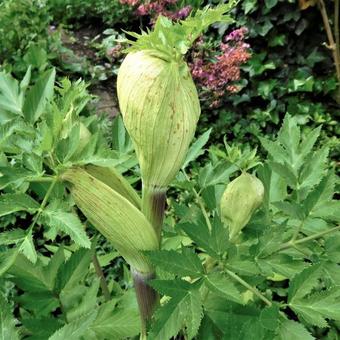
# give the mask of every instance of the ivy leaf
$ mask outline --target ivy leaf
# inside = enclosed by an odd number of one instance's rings
[[[11,311],[10,306],[3,296],[0,293],[0,340],[19,340],[19,336],[17,331],[15,327],[15,320],[13,316]]]
[[[85,334],[88,329],[95,319],[97,315],[97,310],[95,310],[88,314],[84,315],[78,319],[67,324],[63,327],[55,332],[52,336],[50,336],[48,340],[62,340],[66,339],[71,340],[78,340],[81,336]]]
[[[302,324],[292,320],[285,320],[280,323],[275,340],[300,339],[298,340],[311,340],[315,339],[307,330]]]
[[[61,231],[69,235],[72,240],[77,244],[82,247],[87,248],[91,248],[91,243],[84,229],[84,227],[77,215],[57,209],[55,209],[55,205],[51,203],[51,205],[45,209],[41,215],[41,222],[44,223],[53,229],[57,231]]]
[[[40,207],[39,203],[37,202],[27,194],[2,194],[0,197],[0,216],[2,216],[13,213],[13,212],[22,211],[27,211],[31,213],[33,213],[37,211]]]
[[[146,252],[148,256],[155,265],[160,267],[164,271],[172,273],[176,275],[183,276],[199,277],[203,275],[204,269],[201,262],[199,258],[193,251],[186,247],[182,247],[182,252],[181,254],[173,250],[150,251]]]

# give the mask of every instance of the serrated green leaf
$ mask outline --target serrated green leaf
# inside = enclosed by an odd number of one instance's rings
[[[54,229],[58,232],[60,231],[65,233],[77,244],[82,247],[87,248],[91,248],[91,243],[84,229],[84,227],[77,215],[57,209],[55,210],[53,206],[46,208],[41,215],[43,222],[50,227]]]
[[[37,255],[33,241],[33,239],[32,230],[29,230],[22,242],[19,248],[19,251],[25,255],[32,263],[36,263],[37,259]]]
[[[49,317],[43,317],[39,318],[22,318],[22,322],[24,326],[32,335],[33,333],[36,340],[45,340],[49,338],[54,332],[63,326],[63,325],[60,319]]]
[[[100,279],[99,278],[95,278],[91,284],[90,287],[86,287],[84,292],[82,295],[81,299],[78,304],[68,309],[67,314],[67,318],[68,322],[71,322],[77,319],[83,315],[87,314],[96,309],[97,305],[97,296],[99,288],[100,283]]]
[[[188,248],[183,247],[181,254],[175,251],[171,250],[152,251],[146,252],[152,263],[159,267],[163,270],[180,276],[186,276],[199,277],[204,274],[204,269],[198,256],[192,251]]]
[[[273,205],[280,210],[289,216],[289,217],[300,220],[304,219],[305,216],[301,206],[298,203],[294,202],[282,201],[278,201],[280,202],[272,202]]]
[[[15,327],[15,320],[12,314],[12,312],[9,305],[2,295],[0,293],[0,340],[19,340],[19,336],[17,331]]]
[[[172,298],[169,302],[156,311],[155,318],[155,322],[152,327],[150,334],[150,338],[156,340],[160,340],[169,339],[173,336],[177,335],[180,330],[184,324],[185,313],[186,305],[186,295],[182,295],[177,297]]]
[[[288,161],[289,160],[288,155],[285,149],[278,142],[274,142],[262,137],[259,137],[260,140],[262,145],[266,150],[272,157],[272,158],[278,162],[283,163]]]
[[[200,294],[198,290],[192,290],[188,293],[187,302],[187,311],[185,321],[188,339],[192,339],[196,336],[200,326],[203,315],[202,301],[201,300]]]
[[[326,188],[328,181],[328,176],[323,178],[319,184],[310,192],[306,198],[303,203],[304,212],[306,216],[308,216],[312,210],[317,204],[323,193]]]
[[[283,164],[275,162],[271,162],[270,160],[269,165],[273,171],[274,171],[284,179],[285,179],[287,183],[291,188],[295,189],[297,185],[297,178],[293,171],[293,170],[287,163]]]
[[[19,249],[12,248],[12,249],[2,252],[0,252],[0,277],[11,268],[15,261],[19,253]]]
[[[297,275],[294,278],[290,283],[288,294],[288,302],[290,303],[294,301],[302,298],[310,292],[317,285],[319,280],[322,275],[322,265],[318,264],[314,264],[314,265],[307,268]]]
[[[261,312],[260,317],[260,321],[263,327],[270,330],[275,331],[278,326],[279,322],[279,307],[276,305],[272,305],[272,306],[264,308]]]
[[[7,231],[0,233],[0,245],[9,245],[14,244],[18,242],[23,240],[25,237],[25,231],[21,229],[15,229],[13,230]]]
[[[36,83],[27,93],[26,99],[23,108],[24,115],[27,121],[32,123],[36,122],[43,112],[45,108],[48,101],[52,98],[53,94],[54,84],[56,72],[54,68],[42,74]]]
[[[327,160],[329,152],[329,147],[323,147],[312,154],[307,160],[304,164],[299,177],[300,187],[302,188],[311,187],[319,183],[323,177],[325,169],[327,164]]]
[[[291,279],[297,274],[304,270],[306,266],[305,263],[300,260],[296,260],[290,256],[285,254],[275,254],[270,256],[263,259],[258,259],[257,262],[260,268],[265,272],[271,271],[271,275],[277,273]]]
[[[97,311],[96,310],[84,316],[83,316],[76,320],[67,324],[63,327],[55,332],[52,336],[50,336],[48,340],[66,340],[64,339],[73,340],[79,340],[81,336],[85,334],[88,329],[95,319],[97,315]]]
[[[22,115],[22,109],[19,94],[19,90],[18,81],[10,75],[0,71],[0,107],[4,110],[21,115]]]
[[[12,274],[11,279],[19,288],[25,291],[35,292],[40,293],[38,292],[52,291],[53,286],[49,286],[48,280],[46,278],[41,261],[39,258],[35,264],[34,264],[23,255],[19,254],[16,259],[12,267],[10,268],[9,273]]]
[[[212,129],[210,128],[199,137],[191,146],[188,151],[187,156],[183,164],[182,169],[186,168],[188,164],[196,159],[205,152],[204,147],[208,141]]]
[[[56,285],[55,289],[59,292],[62,290],[66,290],[70,289],[76,285],[80,280],[84,278],[88,271],[89,266],[92,258],[92,250],[80,249],[73,253],[66,263],[60,266],[57,277]]]
[[[57,297],[52,294],[54,293],[47,291],[42,291],[38,292],[26,292],[17,297],[17,301],[21,306],[27,310],[31,311],[36,317],[42,317],[56,310],[60,305],[60,303]]]
[[[285,340],[292,339],[307,340],[311,340],[315,339],[307,330],[302,324],[292,320],[285,320],[280,323],[280,325],[275,340]]]
[[[98,339],[125,339],[125,338],[137,336],[140,330],[140,318],[137,307],[135,308],[127,307],[127,306],[123,308],[119,307],[115,307],[115,302],[110,301],[103,304],[99,307],[97,317],[90,327],[90,328],[96,335]]]
[[[320,134],[321,128],[321,126],[318,127],[310,131],[303,139],[300,144],[299,149],[301,156],[302,160],[303,159],[309,155],[316,141]]]
[[[39,203],[37,202],[32,198],[28,195],[24,194],[2,194],[0,197],[0,216],[2,216],[13,213],[13,212],[22,211],[27,211],[31,213],[33,213],[39,209],[40,207]]]
[[[327,318],[336,320],[340,320],[340,288],[338,287],[333,288],[333,289],[316,293],[305,299],[296,300],[290,303],[290,307],[301,317],[307,322],[313,325],[320,327],[327,327],[327,321],[324,319]]]
[[[184,294],[191,289],[192,285],[188,282],[184,280],[180,279],[168,280],[156,280],[158,279],[150,281],[150,285],[160,293],[167,296],[173,297],[180,294]]]
[[[229,277],[225,277],[223,274],[219,273],[214,273],[207,275],[205,278],[205,282],[208,288],[213,292],[224,298],[235,302],[240,304],[244,304],[244,301],[239,290],[236,287],[232,281]]]

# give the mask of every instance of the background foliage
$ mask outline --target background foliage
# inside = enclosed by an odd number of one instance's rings
[[[337,339],[340,331],[339,256],[339,180],[335,173],[339,152],[337,120],[340,110],[333,97],[336,84],[330,52],[322,45],[326,40],[319,13],[314,6],[302,12],[295,1],[271,0],[261,1],[245,0],[234,10],[235,24],[228,26],[218,25],[206,33],[206,48],[217,49],[222,37],[234,27],[246,26],[253,57],[242,68],[241,91],[236,94],[226,94],[220,107],[213,109],[204,100],[197,139],[191,148],[184,166],[169,191],[162,251],[147,254],[158,268],[158,279],[151,284],[162,296],[162,305],[156,313],[150,338],[166,339],[172,336],[202,339]],[[135,297],[128,267],[108,242],[100,236],[76,209],[63,184],[59,182],[48,194],[52,175],[68,167],[90,163],[116,166],[138,190],[140,186],[139,172],[131,143],[120,118],[109,117],[96,107],[91,92],[103,87],[114,94],[115,73],[123,56],[120,49],[122,29],[139,31],[139,27],[150,25],[150,18],[137,16],[134,7],[114,0],[85,1],[81,0],[0,0],[0,190],[0,339],[63,339],[68,338],[103,339],[137,338],[140,325]],[[253,217],[235,244],[228,241],[228,229],[220,221],[219,200],[227,183],[240,173],[239,169],[249,165],[265,185],[266,193],[264,205]],[[79,146],[80,122],[93,134],[85,150]],[[105,296],[101,275],[96,264],[96,257],[108,282],[109,296]],[[195,8],[203,4],[196,1],[178,1],[173,10],[189,5]],[[78,34],[86,26],[97,28],[93,37],[87,30],[88,40]],[[74,48],[81,41],[84,54]],[[72,37],[65,40],[65,32]],[[84,76],[86,83],[77,79]]]

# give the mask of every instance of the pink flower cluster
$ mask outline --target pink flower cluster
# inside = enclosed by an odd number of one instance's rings
[[[192,62],[190,66],[193,78],[204,88],[210,91],[213,98],[210,98],[211,103],[210,107],[216,107],[220,105],[222,98],[226,92],[235,93],[240,90],[239,86],[232,84],[240,79],[240,66],[250,58],[249,45],[244,42],[245,36],[247,33],[247,28],[241,28],[233,31],[223,39],[225,40],[220,45],[220,52],[216,54],[216,51],[214,51],[213,61],[206,61],[212,58],[211,52],[201,48],[203,44],[203,39],[198,40],[196,47],[199,48],[199,51],[194,51],[192,55]]]
[[[139,16],[151,16],[152,19],[151,22],[154,23],[158,16],[161,15],[168,17],[174,20],[180,20],[186,18],[190,13],[193,8],[189,5],[184,7],[178,10],[172,10],[170,7],[177,4],[178,0],[149,0],[145,1],[139,0],[120,0],[121,4],[126,4],[133,7],[137,7],[136,10],[136,14]]]

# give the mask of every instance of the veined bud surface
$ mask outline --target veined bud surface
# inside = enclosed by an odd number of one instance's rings
[[[239,234],[242,229],[246,226],[255,210],[259,208],[262,203],[264,195],[264,187],[261,181],[256,177],[247,173],[242,173],[241,175],[229,183],[222,196],[220,204],[222,221],[229,226],[229,238],[232,239]]]
[[[118,73],[117,88],[119,103],[125,125],[133,141],[141,169],[143,182],[146,186],[164,188],[173,180],[183,163],[188,149],[195,132],[197,123],[200,113],[200,106],[197,91],[192,79],[187,64],[182,60],[164,60],[153,51],[143,50],[136,52],[130,52],[123,62]]]

